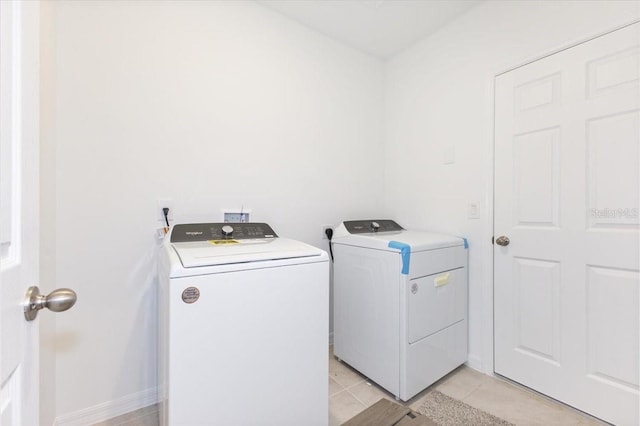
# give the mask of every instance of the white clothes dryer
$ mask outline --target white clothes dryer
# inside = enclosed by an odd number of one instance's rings
[[[208,223],[175,225],[163,244],[159,261],[159,381],[162,425],[313,425],[326,426],[328,422],[328,358],[329,266],[327,253],[319,249],[298,241],[278,237],[268,224],[261,223]]]
[[[465,239],[453,236],[428,232],[406,230],[392,220],[357,220],[343,222],[335,229],[331,242],[334,260],[334,355],[353,367],[400,399],[406,401],[466,361],[467,355],[467,244]]]

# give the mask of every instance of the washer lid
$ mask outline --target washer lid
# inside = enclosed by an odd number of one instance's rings
[[[190,268],[232,264],[294,258],[321,256],[324,252],[317,248],[295,240],[279,238],[271,239],[254,239],[234,240],[234,242],[205,241],[172,243],[171,245],[177,254],[184,268]]]

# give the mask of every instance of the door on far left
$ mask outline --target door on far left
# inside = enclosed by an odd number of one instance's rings
[[[39,2],[0,1],[0,426],[38,425],[38,321],[27,321],[24,312],[25,295],[30,286],[38,285],[38,235],[38,175],[39,155],[38,108]]]

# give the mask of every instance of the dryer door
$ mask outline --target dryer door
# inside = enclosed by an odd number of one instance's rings
[[[465,315],[465,296],[464,292],[465,278],[465,268],[459,268],[415,279],[409,281],[407,289],[408,311],[408,343],[411,344],[448,327],[453,324],[464,319]]]

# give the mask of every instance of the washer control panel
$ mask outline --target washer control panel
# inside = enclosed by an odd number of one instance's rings
[[[346,229],[349,233],[353,234],[368,233],[401,231],[405,229],[392,220],[375,220],[363,220],[347,221],[343,222]]]
[[[179,224],[174,226],[171,235],[170,243],[203,241],[233,239],[235,240],[248,239],[265,239],[278,237],[271,227],[265,223],[200,223],[198,224]]]

